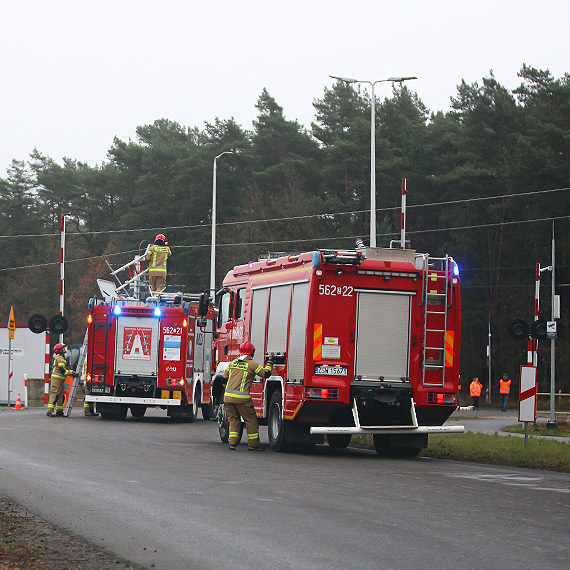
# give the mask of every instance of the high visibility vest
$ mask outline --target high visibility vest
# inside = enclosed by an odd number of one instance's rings
[[[478,382],[477,381],[473,381],[470,385],[470,393],[471,397],[479,397],[481,394],[482,385]]]
[[[500,382],[500,394],[509,394],[510,392],[511,379],[505,381],[501,377]]]

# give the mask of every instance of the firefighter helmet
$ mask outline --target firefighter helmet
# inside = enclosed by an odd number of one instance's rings
[[[247,341],[243,343],[242,343],[239,348],[240,355],[251,356],[252,358],[255,352],[255,348],[253,344],[248,341]]]
[[[57,354],[63,354],[65,351],[66,346],[62,343],[57,343],[54,347],[54,352]]]
[[[160,240],[160,241],[165,242],[166,242],[166,238],[164,234],[158,234],[155,239],[155,243]]]

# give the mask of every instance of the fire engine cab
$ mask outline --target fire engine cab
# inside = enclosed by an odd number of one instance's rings
[[[297,254],[281,254],[234,267],[226,276],[218,296],[217,337],[215,341],[218,364],[213,391],[214,405],[222,398],[221,374],[230,361],[238,356],[239,344],[247,340],[255,344],[257,361],[274,352],[274,366],[269,379],[256,378],[250,390],[260,423],[267,424],[271,449],[279,451],[326,441],[332,447],[347,447],[354,433],[371,433],[378,455],[414,456],[426,447],[429,432],[463,432],[463,426],[442,426],[457,406],[460,333],[460,286],[458,266],[450,256],[436,258],[407,249],[360,248],[355,250],[321,250]]]
[[[212,344],[214,311],[207,294],[159,293],[155,296],[141,295],[140,273],[134,292],[125,295],[110,282],[99,280],[103,299],[92,298],[89,303],[85,373],[86,402],[94,402],[103,419],[124,419],[129,409],[134,417],[143,417],[148,406],[157,406],[167,411],[171,418],[194,422],[200,408],[204,419],[210,419],[212,413],[210,401],[210,386],[212,366]]]

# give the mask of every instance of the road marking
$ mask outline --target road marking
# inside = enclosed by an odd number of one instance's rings
[[[570,494],[570,488],[550,487],[546,487],[541,484],[544,480],[544,477],[529,476],[525,476],[517,474],[499,474],[477,473],[446,473],[445,475],[449,477],[467,479],[500,484],[510,486],[525,487],[531,489],[542,491],[551,491],[566,494]]]

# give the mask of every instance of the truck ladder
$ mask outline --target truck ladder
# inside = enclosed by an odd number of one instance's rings
[[[79,380],[79,378],[84,378],[84,368],[87,352],[88,331],[86,330],[83,343],[81,346],[78,361],[76,367],[76,371],[81,375],[77,378],[73,378],[71,387],[64,405],[64,416],[69,416],[72,410],[75,398],[75,394]]]
[[[445,381],[445,369],[448,310],[451,305],[451,297],[452,293],[450,285],[451,256],[436,258],[426,256],[423,289],[424,322],[423,349],[422,384],[428,386],[443,386]]]

